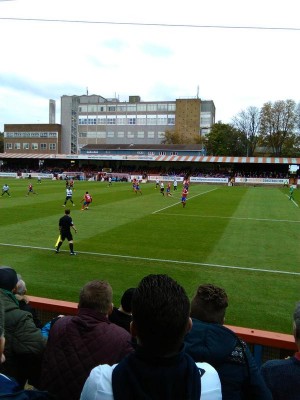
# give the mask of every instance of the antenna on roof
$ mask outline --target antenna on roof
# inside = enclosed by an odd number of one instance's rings
[[[86,93],[88,97],[88,87],[86,87]]]
[[[196,98],[199,99],[199,84],[197,87],[197,93]]]

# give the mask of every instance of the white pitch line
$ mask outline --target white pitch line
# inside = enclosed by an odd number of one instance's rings
[[[196,262],[188,261],[182,261],[165,259],[151,258],[134,256],[124,255],[105,253],[91,252],[79,251],[75,250],[77,254],[93,255],[101,256],[124,259],[140,260],[147,261],[164,263],[175,264],[201,266],[212,268],[217,268],[238,270],[258,272],[287,275],[300,276],[300,272],[296,272],[276,270],[272,270],[256,268],[225,265],[205,263]],[[21,248],[25,248],[50,251],[53,253],[53,257],[57,258],[60,255],[55,253],[53,248],[38,247],[34,246],[18,245],[14,244],[0,243],[0,246],[14,247]],[[69,253],[69,250],[62,250],[61,252]]]
[[[163,208],[153,212],[151,213],[154,214],[159,213],[159,212],[174,206],[180,204],[181,202],[182,201],[178,202],[177,202]],[[192,198],[200,196],[213,191],[218,189],[219,188],[215,188],[210,190],[209,190],[195,195],[188,198],[187,201],[192,199]]]
[[[292,199],[291,200],[296,207],[299,207],[297,203]],[[287,195],[285,196],[289,198],[289,195]]]
[[[199,215],[189,214],[184,214],[184,217],[203,218],[207,218],[226,219],[245,220],[261,221],[268,222],[285,222],[296,223],[300,223],[300,220],[294,220],[274,219],[260,218],[240,217],[235,217],[217,216],[213,216],[203,215],[197,214]],[[162,215],[167,216],[183,216],[183,214],[171,213],[165,213]]]

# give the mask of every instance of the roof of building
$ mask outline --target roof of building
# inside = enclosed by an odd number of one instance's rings
[[[85,146],[80,150],[138,150],[169,150],[186,151],[190,150],[195,151],[199,151],[203,149],[203,145],[199,144],[146,144],[89,144]]]

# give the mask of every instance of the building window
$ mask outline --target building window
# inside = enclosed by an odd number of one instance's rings
[[[40,146],[40,150],[47,150],[47,144],[45,143],[41,143]]]
[[[159,155],[166,155],[166,152],[165,151],[161,151],[160,150]]]
[[[146,115],[138,115],[136,121],[137,125],[146,125]]]
[[[98,124],[101,125],[106,125],[106,121],[107,121],[106,117],[98,117]]]
[[[131,125],[135,125],[136,123],[136,118],[128,118],[128,124]]]
[[[142,131],[138,132],[137,133],[137,138],[143,139],[145,136],[144,132]]]
[[[157,118],[157,125],[167,125],[167,121],[168,121],[167,115],[158,115]]]
[[[120,138],[124,138],[125,136],[124,132],[120,131],[117,133],[117,137]]]
[[[80,134],[79,132],[79,137],[82,138],[86,138],[87,137],[87,133],[85,132],[81,132]]]
[[[108,111],[111,112],[115,112],[116,110],[116,106],[108,106]]]
[[[166,104],[158,104],[157,106],[157,110],[160,111],[167,111],[168,105]]]
[[[116,118],[117,124],[118,125],[126,125],[127,123],[127,119],[126,115],[117,115],[117,120]]]
[[[168,117],[168,125],[175,125],[175,117]]]
[[[14,149],[19,150],[21,149],[21,144],[19,143],[15,143],[14,145]]]
[[[147,135],[149,139],[154,139],[155,135],[156,134],[152,131],[149,131]]]
[[[150,156],[154,156],[155,154],[155,152],[151,151],[149,151],[148,154]]]
[[[157,111],[157,104],[148,104],[147,107],[147,111]]]
[[[164,139],[165,137],[165,133],[163,132],[158,132],[158,139]]]
[[[127,112],[135,112],[136,110],[136,104],[127,104]]]
[[[125,111],[126,113],[126,105],[118,105],[117,107],[117,111],[120,112],[121,111]]]
[[[23,143],[23,150],[29,150],[29,143]]]
[[[13,147],[12,148],[12,143],[6,143],[6,148],[7,150],[11,150]]]
[[[134,138],[134,133],[132,132],[127,132],[127,138]]]
[[[107,124],[110,125],[115,125],[116,123],[116,118],[114,117],[108,117],[107,120]]]
[[[147,109],[147,105],[145,104],[137,104],[137,110],[138,112],[142,111],[146,111]]]
[[[98,113],[99,112],[105,112],[106,110],[106,106],[97,106]]]
[[[56,150],[56,143],[50,143],[49,146],[49,150]]]
[[[38,143],[31,143],[31,149],[34,150],[38,150]]]
[[[114,132],[110,131],[111,132],[107,132],[107,137],[110,138],[114,138]]]
[[[173,104],[168,104],[168,111],[176,111],[176,104],[175,103]]]
[[[156,116],[147,116],[147,125],[155,125],[157,124],[157,120]]]
[[[175,151],[174,153],[173,151],[169,154],[172,155],[177,156],[178,154],[179,153]]]

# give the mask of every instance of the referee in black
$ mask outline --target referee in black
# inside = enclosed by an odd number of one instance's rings
[[[71,227],[77,234],[77,230],[73,223],[72,219],[70,216],[70,209],[66,209],[65,211],[65,215],[64,216],[60,218],[59,222],[60,240],[55,250],[56,253],[59,253],[59,250],[64,240],[67,239],[69,243],[70,253],[70,255],[77,255],[74,251],[73,244],[73,237],[71,231]]]

